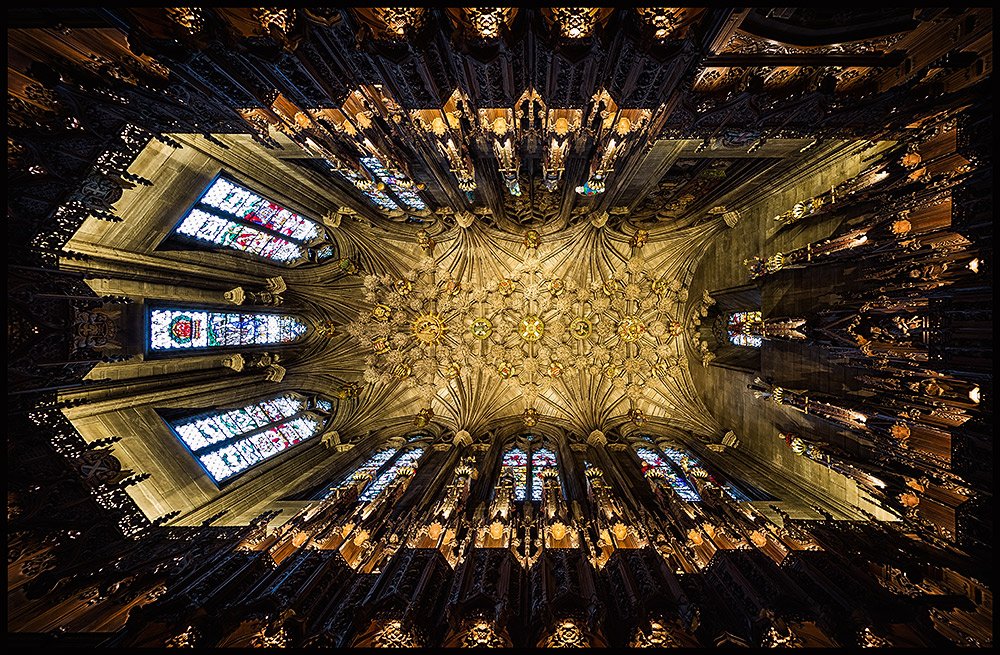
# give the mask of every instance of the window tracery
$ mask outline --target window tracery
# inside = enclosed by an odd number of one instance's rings
[[[762,344],[762,333],[763,325],[761,311],[745,311],[731,314],[727,320],[726,331],[730,342],[738,346],[759,348]]]
[[[504,452],[501,462],[501,479],[507,470],[512,478],[514,486],[514,501],[523,501],[528,499],[540,502],[544,485],[543,472],[549,469],[558,470],[558,463],[555,452],[546,446],[536,447],[529,446],[527,451],[517,446],[511,446]]]
[[[290,343],[302,337],[307,332],[307,326],[294,316],[263,313],[245,313],[189,309],[158,308],[149,310],[148,316],[149,348],[154,351],[201,349],[234,346],[251,346]]]
[[[210,185],[174,229],[173,234],[221,247],[245,252],[278,262],[288,264],[305,259],[308,255],[306,245],[322,237],[322,232],[317,223],[279,205],[220,175]]]
[[[218,483],[233,477],[293,446],[314,436],[323,425],[317,416],[308,412],[305,401],[291,394],[260,401],[237,409],[202,414],[168,423],[180,440],[214,481]]]
[[[405,451],[396,458],[387,469],[378,476],[365,490],[359,498],[359,501],[366,502],[373,500],[380,492],[396,479],[404,469],[412,470],[425,450],[421,447],[410,449]]]

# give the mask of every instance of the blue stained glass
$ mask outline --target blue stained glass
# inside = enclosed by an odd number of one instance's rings
[[[332,403],[329,401],[321,399],[317,399],[315,404],[317,409],[328,412],[332,410]]]
[[[423,448],[417,448],[407,451],[400,455],[387,471],[383,473],[373,482],[368,486],[359,498],[360,501],[366,502],[373,499],[387,486],[397,477],[399,469],[405,466],[415,466],[417,461],[423,452]]]
[[[218,178],[201,199],[200,203],[282,234],[300,241],[307,241],[320,235],[318,227],[314,222],[304,218],[224,178]]]
[[[729,339],[734,345],[749,347],[761,347],[763,338],[756,333],[762,321],[762,315],[760,311],[747,311],[732,314],[727,323],[727,330]]]
[[[375,205],[388,210],[399,210],[399,206],[383,193],[370,181],[352,171],[344,169],[336,169],[339,174],[354,184]]]
[[[661,467],[668,466],[667,462],[662,459],[658,453],[646,448],[639,448],[635,450],[637,454],[647,465],[655,467]]]
[[[726,493],[733,499],[737,501],[751,501],[751,499],[739,490],[731,485],[724,485],[723,488]]]
[[[289,447],[314,435],[321,424],[310,418],[298,415],[303,406],[302,400],[285,396],[212,415],[193,418],[171,423],[181,439],[202,463],[213,479],[218,482],[241,472]],[[287,418],[286,422],[259,432],[253,431]]]
[[[193,209],[175,229],[177,233],[217,245],[258,255],[281,262],[291,262],[304,256],[304,251],[299,245],[272,235],[266,234],[252,227],[243,225],[236,222],[218,217],[198,209]]]
[[[367,462],[357,468],[356,472],[367,473],[373,475],[385,462],[389,460],[396,451],[395,449],[389,448],[378,452],[372,455]]]
[[[156,350],[191,349],[230,346],[287,343],[295,340],[306,332],[306,326],[294,317],[274,314],[249,314],[192,310],[153,309],[149,315],[150,348]]]
[[[242,251],[287,264],[305,257],[305,250],[298,244],[318,238],[322,233],[318,224],[270,201],[229,180],[220,177],[213,182],[193,208],[175,228],[175,233],[223,247]]]
[[[517,448],[513,448],[504,453],[502,461],[502,467],[509,470],[513,474],[514,486],[514,497],[515,501],[522,501],[526,499],[527,479],[527,455],[521,450]]]
[[[557,468],[557,460],[554,452],[546,448],[540,448],[532,454],[532,500],[537,501],[541,500],[543,487],[543,479],[540,473],[547,468]]]
[[[643,467],[644,472],[650,468],[656,468],[663,474],[669,484],[684,501],[699,501],[700,497],[683,478],[676,474],[667,462],[655,451],[645,448],[637,448],[636,453],[645,463]],[[684,453],[664,447],[663,452],[672,460],[680,464],[687,457]],[[691,464],[696,466],[698,461],[690,459]]]
[[[393,193],[411,209],[416,210],[425,209],[426,205],[411,187],[413,183],[407,177],[390,173],[376,157],[362,157],[360,160],[365,167],[384,183],[390,187]]]

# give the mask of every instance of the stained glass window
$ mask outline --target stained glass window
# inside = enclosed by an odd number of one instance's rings
[[[413,189],[413,182],[400,173],[390,173],[380,160],[374,157],[363,157],[359,160],[374,176],[388,186],[396,197],[411,209],[416,210],[426,209],[426,205]]]
[[[177,435],[216,482],[221,482],[315,435],[321,426],[320,422],[304,412],[304,401],[292,396],[281,396],[235,409],[169,422]]]
[[[637,448],[636,453],[644,463],[643,468],[644,472],[651,468],[656,468],[662,473],[668,483],[684,501],[700,501],[700,497],[695,491],[674,469],[669,462],[663,459],[657,452],[647,448]],[[684,455],[665,447],[664,452],[668,458],[673,459],[672,454]]]
[[[315,404],[316,408],[322,411],[327,412],[332,411],[332,404],[330,401],[323,399],[316,399]]]
[[[365,463],[358,467],[355,473],[365,473],[373,475],[389,460],[396,451],[394,448],[388,448],[377,452],[370,457]]]
[[[546,448],[540,448],[532,453],[532,482],[531,497],[533,501],[537,501],[541,500],[543,487],[543,479],[541,473],[544,469],[550,468],[557,469],[557,460],[554,452]]]
[[[302,244],[314,240],[322,234],[318,224],[272,202],[236,183],[221,176],[216,178],[176,227],[174,233],[214,245],[246,252],[279,262],[290,263],[306,256]]]
[[[734,345],[749,347],[761,347],[762,341],[760,334],[762,323],[762,315],[760,311],[748,311],[731,314],[727,323],[727,331],[729,339]]]
[[[555,453],[547,447],[541,447],[533,450],[530,457],[521,448],[512,447],[503,454],[501,465],[501,477],[505,471],[510,471],[514,484],[514,501],[524,501],[530,496],[530,500],[535,501],[541,500],[543,485],[542,471],[547,468],[557,469],[558,465]]]
[[[289,343],[304,335],[308,327],[295,317],[275,314],[223,312],[200,310],[178,309],[152,309],[149,313],[149,347],[153,350],[197,349],[230,346],[264,345]]]
[[[391,210],[397,210],[401,208],[385,194],[377,188],[376,184],[355,172],[344,168],[338,169],[332,168],[338,173],[357,187],[373,204],[384,209]]]
[[[359,498],[360,501],[366,502],[373,499],[387,486],[397,477],[399,469],[405,466],[415,467],[417,461],[423,453],[423,448],[414,448],[403,453],[392,463],[389,469],[384,472],[373,482],[368,486]]]
[[[523,451],[518,448],[512,448],[503,454],[501,475],[504,469],[508,470],[512,473],[514,482],[514,497],[515,501],[522,501],[526,499],[527,479],[527,456]]]

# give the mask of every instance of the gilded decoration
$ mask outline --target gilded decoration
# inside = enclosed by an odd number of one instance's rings
[[[489,337],[493,331],[493,326],[489,319],[483,318],[478,318],[473,321],[471,328],[472,335],[477,339],[484,339]]]
[[[635,316],[626,316],[618,323],[617,332],[618,336],[623,340],[629,342],[634,342],[639,339],[646,330],[646,327],[642,320]]]
[[[496,633],[494,626],[490,623],[484,620],[479,620],[470,626],[462,641],[462,647],[471,648],[481,647],[482,648],[497,648],[504,647],[505,643]]]
[[[534,342],[539,340],[544,333],[545,325],[537,316],[527,316],[520,322],[519,329],[520,336],[527,342]]]
[[[446,328],[443,322],[439,316],[432,314],[417,316],[413,323],[413,334],[420,343],[429,344],[437,343],[443,337]]]
[[[552,633],[546,640],[544,644],[545,647],[565,647],[586,648],[591,647],[590,639],[583,632],[574,620],[563,620],[556,627]]]
[[[685,362],[683,345],[678,339],[683,325],[676,319],[688,296],[683,284],[660,271],[652,271],[643,257],[634,254],[622,267],[591,281],[543,270],[543,262],[532,253],[506,276],[497,274],[478,284],[475,277],[460,283],[438,259],[424,255],[403,277],[364,275],[365,298],[373,308],[358,313],[358,320],[345,326],[348,334],[373,353],[362,376],[366,383],[386,384],[403,383],[427,403],[456,379],[482,371],[508,383],[528,408],[542,395],[553,401],[553,393],[562,394],[582,376],[597,376],[632,403],[651,394],[673,393],[668,389],[682,380]],[[673,408],[687,401],[677,396]]]
[[[592,329],[592,325],[590,321],[582,317],[577,317],[570,323],[570,332],[575,339],[580,340],[586,339],[591,335]]]

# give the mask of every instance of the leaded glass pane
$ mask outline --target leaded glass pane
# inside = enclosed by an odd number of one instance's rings
[[[366,502],[373,499],[387,486],[397,477],[399,469],[405,466],[415,466],[415,464],[423,452],[423,448],[416,448],[405,452],[394,462],[390,468],[381,475],[364,491],[358,500]]]
[[[413,182],[404,176],[396,176],[389,172],[376,157],[362,157],[360,160],[368,170],[390,187],[393,193],[411,209],[416,210],[425,209],[426,205],[412,188]]]
[[[668,466],[667,462],[661,458],[659,454],[649,449],[643,448],[636,449],[636,453],[648,466],[657,467],[663,467]]]
[[[303,401],[289,396],[285,396],[208,416],[203,416],[172,423],[175,430],[182,440],[200,460],[215,481],[221,481],[242,471],[315,434],[320,426],[318,421],[302,416],[295,416],[303,407]],[[263,431],[241,437],[262,427],[286,419],[290,420]]]
[[[502,461],[502,467],[511,471],[513,475],[514,485],[514,497],[515,501],[522,501],[526,499],[527,479],[527,455],[521,450],[517,448],[513,448],[504,453]]]
[[[188,215],[175,230],[177,233],[216,245],[246,252],[282,262],[291,262],[304,256],[304,252],[299,245],[231,220],[224,219],[195,208]]]
[[[541,500],[543,487],[543,479],[540,473],[547,468],[557,468],[557,461],[555,453],[547,448],[540,448],[532,453],[532,486],[531,497],[533,501],[537,501]]]
[[[760,348],[763,342],[759,332],[762,320],[762,315],[760,311],[748,311],[746,312],[738,312],[731,315],[727,323],[727,331],[730,340],[734,345]]]
[[[190,349],[229,346],[272,344],[292,342],[306,332],[306,326],[295,317],[271,314],[250,314],[188,310],[153,309],[149,315],[150,347],[154,350]]]
[[[221,211],[300,241],[307,241],[320,235],[316,224],[224,178],[218,178],[206,193],[200,202]]]

